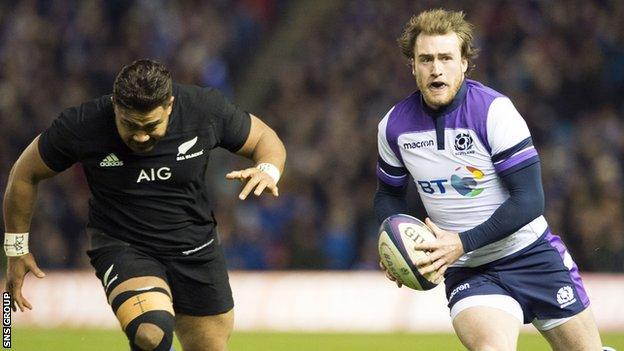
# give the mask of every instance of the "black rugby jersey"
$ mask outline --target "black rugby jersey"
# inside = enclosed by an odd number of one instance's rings
[[[173,93],[175,99],[165,135],[149,153],[136,154],[124,144],[116,129],[111,94],[65,110],[39,138],[39,150],[43,160],[53,171],[61,172],[77,162],[82,164],[92,195],[89,201],[89,226],[99,229],[113,237],[161,253],[178,253],[191,251],[211,241],[214,237],[215,224],[205,182],[205,174],[211,149],[221,147],[233,152],[241,148],[249,134],[251,122],[249,115],[231,103],[215,89],[186,85],[173,84]]]

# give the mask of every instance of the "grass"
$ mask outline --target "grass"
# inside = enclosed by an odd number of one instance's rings
[[[450,351],[463,349],[457,338],[451,334],[351,334],[307,333],[235,332],[230,343],[230,351],[314,351],[318,350],[327,351],[366,351],[393,350],[426,351],[439,350]],[[130,350],[125,337],[120,331],[80,329],[31,329],[17,328],[12,330],[12,349],[20,351],[53,351],[57,350],[70,351],[74,350],[91,351]],[[528,350],[532,351],[551,350],[539,334],[522,334],[519,341],[518,350]],[[603,343],[624,351],[624,333],[603,334]],[[182,350],[176,340],[176,350]]]

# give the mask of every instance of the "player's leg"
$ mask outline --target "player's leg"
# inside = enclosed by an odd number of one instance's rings
[[[185,351],[198,351],[202,350],[213,351],[222,351],[227,350],[227,344],[233,328],[234,320],[234,311],[233,309],[228,312],[212,316],[191,316],[178,313],[176,316],[176,326],[175,331]]]
[[[569,318],[546,320],[536,320],[533,323],[549,342],[554,351],[599,351],[603,350],[600,336],[590,307],[586,309],[574,316]]]
[[[484,267],[476,268],[449,268],[445,275],[446,294],[449,302],[448,306],[455,331],[463,345],[470,350],[515,350],[520,327],[524,320],[524,312],[519,302],[502,286],[499,273],[495,269]]]
[[[132,350],[162,350],[169,351],[172,343],[175,320],[172,304],[171,292],[166,279],[165,267],[153,257],[139,250],[128,244],[112,238],[100,232],[88,227],[87,231],[91,237],[92,249],[87,252],[96,271],[96,275],[101,281],[109,302],[113,310],[129,340]]]
[[[109,302],[123,330],[127,336],[133,350],[146,350],[169,351],[172,345],[175,320],[171,297],[171,293],[167,284],[162,278],[153,276],[131,278],[122,282],[113,289],[109,295]]]
[[[522,312],[517,302],[507,295],[482,295],[480,296],[471,296],[458,301],[453,307],[451,314],[455,331],[463,345],[469,350],[488,351],[495,351],[516,350],[517,340],[522,320]]]
[[[534,262],[537,263],[546,262],[537,267],[544,266],[541,276],[545,279],[545,283],[540,285],[531,292],[535,300],[539,301],[539,309],[535,307],[536,317],[532,322],[537,329],[542,333],[555,350],[602,350],[599,333],[593,315],[589,306],[589,299],[580,276],[577,266],[559,237],[548,232],[544,238],[546,250],[538,256],[543,258]]]
[[[234,317],[232,293],[229,282],[225,261],[221,247],[217,244],[206,248],[194,254],[183,257],[178,257],[167,261],[167,279],[170,285],[174,297],[174,307],[176,314],[176,333],[185,351],[201,350],[216,351],[226,350],[228,341],[233,328]]]

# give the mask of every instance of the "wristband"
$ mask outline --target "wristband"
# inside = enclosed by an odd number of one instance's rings
[[[268,163],[261,163],[256,166],[256,168],[268,174],[269,174],[274,181],[276,185],[279,180],[281,175],[281,174],[279,170],[275,165]]]
[[[4,244],[4,249],[7,257],[12,257],[21,256],[29,253],[28,241],[29,233],[28,232],[24,233],[5,233]]]

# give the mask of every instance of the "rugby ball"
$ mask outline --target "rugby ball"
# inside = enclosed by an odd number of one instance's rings
[[[387,270],[397,281],[406,286],[415,290],[428,290],[434,288],[441,280],[434,282],[430,280],[436,272],[434,272],[422,275],[414,265],[413,262],[423,257],[426,257],[430,253],[423,251],[414,249],[415,244],[425,242],[434,241],[436,238],[432,231],[421,221],[414,217],[403,214],[398,214],[389,217],[382,222],[379,231],[379,235],[378,248],[381,261]]]

